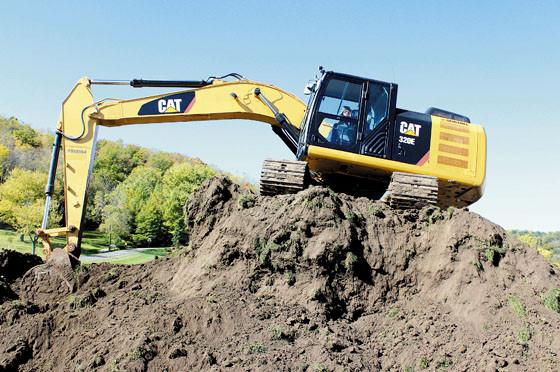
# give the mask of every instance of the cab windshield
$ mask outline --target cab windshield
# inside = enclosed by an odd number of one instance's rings
[[[323,93],[319,107],[321,122],[318,129],[319,133],[323,138],[327,142],[338,147],[348,148],[355,145],[357,136],[360,100],[362,88],[362,84],[355,83],[333,78],[328,83]]]
[[[357,118],[358,114],[359,104],[361,95],[362,85],[346,81],[335,79],[331,79],[328,84],[323,94],[321,103],[319,109],[320,112],[334,115],[342,115],[342,110],[345,105],[350,108],[353,117]]]

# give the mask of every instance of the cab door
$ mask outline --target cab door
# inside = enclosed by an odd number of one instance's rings
[[[394,122],[397,91],[397,85],[393,84],[376,81],[368,81],[364,112],[363,128],[362,132],[363,142],[360,154],[388,159],[390,158],[392,143],[389,139],[392,138],[393,126],[389,124]]]

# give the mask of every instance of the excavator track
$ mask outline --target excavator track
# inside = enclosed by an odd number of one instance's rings
[[[438,181],[437,177],[405,173],[394,172],[391,177],[391,181],[387,190],[388,194],[385,200],[394,209],[419,209],[431,205],[437,205],[438,199]]]
[[[266,159],[263,163],[260,181],[260,195],[271,195],[295,193],[304,189],[309,178],[308,165],[305,161],[298,161],[271,159]]]

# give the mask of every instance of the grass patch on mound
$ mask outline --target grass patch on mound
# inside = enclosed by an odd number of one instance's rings
[[[383,218],[385,217],[385,215],[381,207],[377,205],[371,204],[370,204],[369,208],[369,212],[370,216],[374,217]]]
[[[533,335],[530,324],[526,319],[526,311],[521,300],[517,297],[512,295],[508,295],[507,299],[509,305],[517,316],[523,323],[523,325],[515,331],[518,340],[520,344],[525,344],[531,339]]]
[[[254,206],[255,204],[255,196],[250,194],[244,194],[239,197],[238,202],[239,206],[243,209],[250,208]]]
[[[507,297],[508,303],[514,312],[520,319],[524,319],[526,314],[525,308],[524,307],[521,301],[518,297],[510,295]]]
[[[249,354],[262,354],[266,352],[268,350],[267,349],[263,344],[263,343],[259,341],[256,341],[251,344],[245,347],[245,351]]]
[[[551,310],[560,313],[560,288],[556,288],[542,294],[541,297],[544,305]]]

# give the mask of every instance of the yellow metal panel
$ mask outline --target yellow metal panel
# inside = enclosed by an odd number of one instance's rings
[[[476,177],[480,180],[481,188],[481,194],[484,192],[486,167],[487,141],[485,133],[483,127],[477,127],[477,159],[476,168],[477,172]]]
[[[484,166],[481,170],[477,161],[479,154],[479,133],[482,128],[478,125],[460,122],[455,120],[432,116],[432,133],[430,157],[434,160],[434,165],[443,171],[446,176],[441,179],[447,179],[470,185],[482,185],[484,181],[485,171]]]
[[[363,155],[356,154],[338,150],[316,146],[309,146],[308,153],[308,161],[314,161],[320,159],[336,162],[340,164],[353,165],[373,169],[377,169],[388,173],[397,172],[403,172],[417,174],[425,174],[435,176],[442,179],[452,179],[450,172],[442,170],[440,166],[420,166],[384,159]],[[454,172],[458,181],[468,184],[473,184],[474,178],[465,176],[463,172]],[[329,170],[335,173],[336,169],[333,168]],[[321,171],[330,171],[322,169]]]

